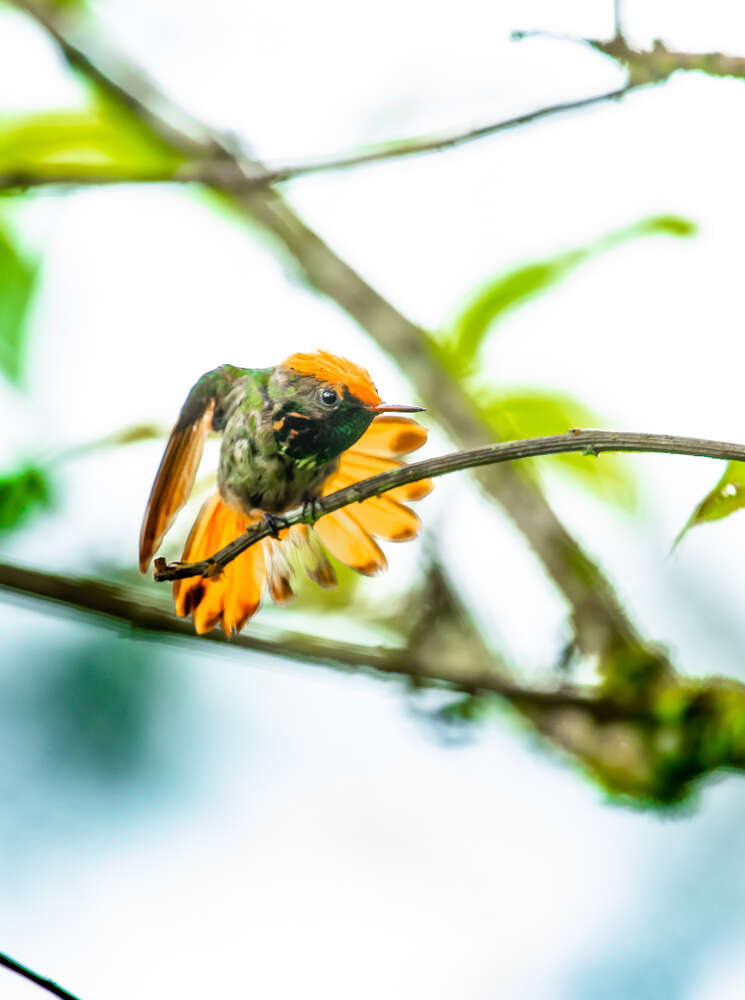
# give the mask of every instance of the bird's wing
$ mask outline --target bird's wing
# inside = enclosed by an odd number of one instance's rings
[[[141,528],[139,553],[140,571],[145,572],[151,559],[180,509],[189,497],[201,458],[205,441],[211,428],[219,429],[224,425],[223,402],[235,383],[247,370],[225,365],[205,374],[191,389],[170,436],[150,493]]]

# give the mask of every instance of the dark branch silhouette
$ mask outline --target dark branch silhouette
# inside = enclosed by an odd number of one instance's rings
[[[50,994],[63,1000],[80,1000],[76,996],[63,988],[53,981],[40,975],[27,967],[22,965],[5,954],[0,953],[0,965],[39,986]]]

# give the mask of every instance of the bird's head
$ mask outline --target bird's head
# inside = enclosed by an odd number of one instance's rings
[[[274,414],[274,430],[279,445],[286,454],[295,459],[311,458],[319,462],[328,461],[338,456],[360,438],[377,414],[389,412],[420,412],[422,407],[383,403],[367,371],[346,359],[321,351],[311,353],[297,353],[289,357],[277,368],[278,390]]]

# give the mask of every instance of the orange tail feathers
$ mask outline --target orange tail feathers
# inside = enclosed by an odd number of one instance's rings
[[[432,489],[432,480],[421,480],[351,505],[320,518],[314,526],[314,530],[327,550],[341,562],[365,575],[374,575],[387,567],[386,557],[372,536],[392,541],[404,541],[414,538],[421,528],[420,518],[402,501],[417,500],[427,495]],[[322,495],[327,495],[361,480],[403,465],[401,457],[421,447],[427,439],[427,429],[409,418],[394,416],[379,416],[373,420],[365,434],[349,449],[342,454],[337,469],[323,484]]]
[[[266,578],[266,569],[263,546],[258,544],[251,547],[226,566],[222,573],[211,578],[195,577],[174,582],[174,597],[176,613],[181,616],[192,615],[196,632],[202,635],[220,623],[227,635],[237,633],[258,608]],[[245,531],[252,520],[225,505],[216,492],[203,506],[189,535],[183,554],[183,561],[193,562],[209,557]]]
[[[279,539],[269,537],[254,545],[228,564],[222,572],[212,577],[194,577],[174,582],[174,599],[176,613],[181,616],[192,615],[196,632],[202,634],[220,624],[227,635],[238,633],[258,608],[265,586],[275,603],[286,603],[293,595],[291,579],[297,566],[302,566],[309,577],[322,586],[333,587],[336,583],[334,572],[322,548],[306,525],[295,525],[279,533]],[[249,525],[258,522],[258,518],[249,518],[224,504],[216,492],[203,506],[187,540],[182,559],[186,562],[199,561],[212,555],[244,532]]]

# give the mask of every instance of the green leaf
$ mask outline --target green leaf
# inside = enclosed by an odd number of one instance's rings
[[[682,238],[692,237],[699,231],[695,222],[673,214],[662,214],[643,219],[629,227],[624,238],[633,238],[637,236],[654,235],[667,235]]]
[[[674,215],[660,215],[643,219],[631,225],[611,232],[584,247],[574,249],[541,261],[532,262],[499,275],[488,281],[472,295],[455,319],[451,333],[445,339],[449,354],[457,360],[458,367],[462,369],[473,368],[474,363],[490,329],[505,313],[553,287],[588,259],[630,240],[650,235],[663,235],[679,237],[691,236],[696,230],[695,223]]]
[[[724,473],[716,485],[703,499],[696,507],[681,531],[676,538],[672,548],[675,548],[690,529],[697,525],[726,517],[745,506],[745,462],[727,462]]]
[[[437,717],[443,721],[451,723],[471,723],[483,721],[493,709],[493,703],[494,699],[483,695],[467,695],[437,711]]]
[[[52,489],[46,471],[30,463],[0,477],[0,536],[17,528],[36,510],[51,506],[52,498]]]
[[[168,432],[159,426],[148,423],[141,423],[127,426],[108,435],[79,444],[61,453],[59,457],[64,459],[77,457],[101,449],[124,446],[166,437]]]
[[[570,270],[587,258],[587,252],[578,250],[547,260],[529,264],[500,275],[483,286],[460,313],[454,324],[454,341],[457,352],[470,360],[474,359],[482,344],[491,325],[508,310],[546,290],[560,280]]]
[[[15,247],[9,235],[0,228],[0,371],[13,383],[18,385],[22,378],[27,313],[32,297],[38,272],[38,264],[24,257]]]
[[[174,171],[182,161],[181,157],[158,139],[130,112],[100,94],[89,108],[81,111],[54,111],[24,116],[0,119],[0,173],[23,178],[24,174],[63,175],[84,180],[86,176],[131,171],[133,175]]]
[[[601,420],[590,409],[571,397],[563,394],[528,389],[524,390],[509,390],[502,393],[488,390],[479,394],[482,415],[496,435],[503,439],[527,438],[566,433],[572,427],[597,427]],[[550,461],[602,498],[626,507],[634,506],[635,498],[635,484],[628,466],[621,456],[606,454],[594,458],[574,453],[546,457],[531,464],[539,469],[544,461]]]

